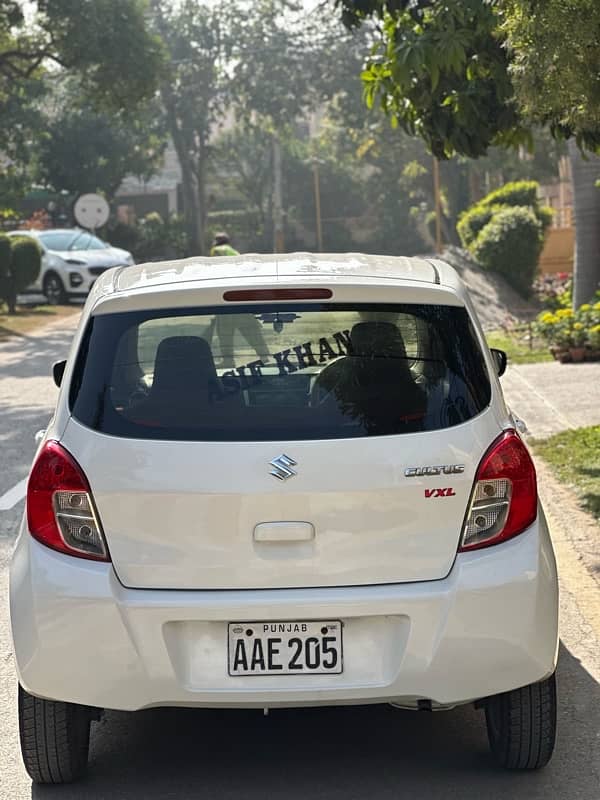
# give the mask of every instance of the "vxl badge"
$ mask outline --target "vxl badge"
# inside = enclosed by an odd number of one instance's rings
[[[274,468],[270,472],[271,475],[280,480],[284,481],[296,475],[298,473],[292,468],[297,466],[297,462],[285,454],[283,454],[268,463]]]

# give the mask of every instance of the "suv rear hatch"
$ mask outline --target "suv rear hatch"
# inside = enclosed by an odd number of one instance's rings
[[[62,440],[88,477],[116,572],[127,587],[183,589],[273,588],[372,584],[441,579],[448,573],[454,560],[478,462],[500,429],[489,408],[491,391],[485,363],[465,307],[417,303],[339,303],[314,301],[161,309],[101,314],[91,318],[80,348],[71,383],[70,400],[72,415]]]

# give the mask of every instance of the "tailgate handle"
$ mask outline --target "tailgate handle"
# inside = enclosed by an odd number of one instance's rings
[[[312,540],[315,536],[315,531],[312,523],[302,522],[286,522],[265,522],[256,525],[254,529],[254,540],[258,542],[295,542]]]

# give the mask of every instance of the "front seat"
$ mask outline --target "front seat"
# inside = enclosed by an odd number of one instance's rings
[[[163,427],[195,427],[202,424],[202,420],[223,397],[210,346],[204,338],[193,336],[172,336],[162,340],[158,346],[155,359],[153,380],[148,397],[142,408],[137,410],[137,415],[141,415],[148,423]]]
[[[347,416],[359,420],[370,435],[381,435],[419,429],[425,414],[426,406],[426,394],[416,383],[410,368],[401,332],[394,323],[373,321],[356,323],[351,330],[349,354],[322,371],[319,381],[319,388],[334,395],[339,406]]]

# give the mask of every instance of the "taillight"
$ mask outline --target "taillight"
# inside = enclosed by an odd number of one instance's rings
[[[466,551],[490,546],[509,539],[521,533],[535,521],[537,514],[537,484],[534,464],[525,445],[513,429],[505,432],[494,442],[481,461],[477,473],[469,510],[462,533],[459,551]]]
[[[51,548],[76,557],[105,561],[110,559],[98,517],[95,511],[89,484],[82,470],[70,454],[57,441],[48,441],[43,446],[34,464],[29,478],[27,492],[27,517],[29,531],[34,538]]]
[[[323,299],[330,299],[333,295],[332,290],[325,288],[272,288],[267,289],[229,290],[224,292],[223,297],[225,301],[232,302],[265,301],[288,300]]]

